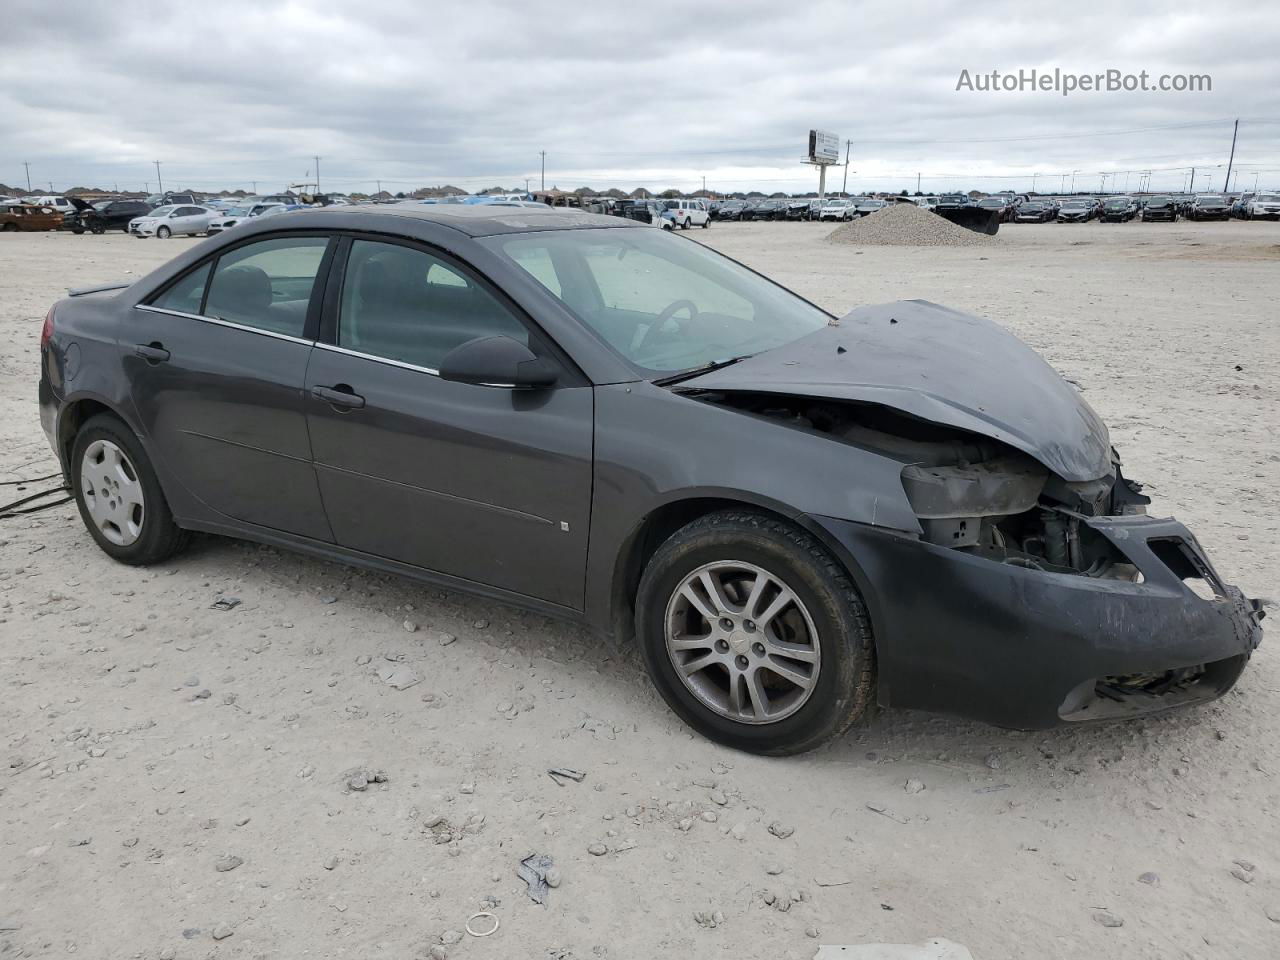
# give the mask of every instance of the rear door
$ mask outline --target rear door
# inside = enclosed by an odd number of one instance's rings
[[[302,389],[320,312],[317,278],[328,263],[332,241],[328,236],[293,234],[243,243],[192,269],[144,305],[136,306],[122,334],[121,346],[136,411],[152,449],[189,493],[225,517],[320,540],[332,541],[322,507],[308,440]]]
[[[447,382],[436,374],[446,353],[476,337],[504,334],[546,353],[546,344],[517,308],[466,266],[431,247],[353,238],[341,249],[326,303],[326,336],[313,353],[306,380],[307,421],[323,500],[337,542],[349,548],[575,609],[582,609],[592,478],[593,394],[587,382],[566,379],[551,389],[525,390]]]

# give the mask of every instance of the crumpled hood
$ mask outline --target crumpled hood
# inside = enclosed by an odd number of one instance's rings
[[[1025,343],[994,322],[922,300],[856,308],[837,322],[795,342],[681,382],[680,389],[760,392],[874,403],[926,420],[994,438],[1030,455],[1065,480],[1075,482],[1099,479],[1112,473],[1111,447],[1107,428],[1081,395]]]

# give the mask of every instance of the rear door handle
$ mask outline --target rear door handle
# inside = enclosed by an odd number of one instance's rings
[[[135,346],[134,351],[136,356],[145,360],[149,363],[154,364],[166,361],[170,359],[170,352],[160,344],[154,342],[150,344],[140,344]]]
[[[334,387],[314,386],[311,391],[313,396],[333,406],[354,409],[364,408],[365,404],[365,398],[357,394],[348,386],[344,384],[340,384]]]

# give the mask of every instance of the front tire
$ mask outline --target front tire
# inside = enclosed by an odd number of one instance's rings
[[[812,536],[790,523],[751,511],[723,511],[701,518],[675,533],[654,553],[642,576],[636,602],[636,632],[648,673],[665,701],[686,723],[711,740],[751,753],[786,756],[810,750],[842,734],[874,701],[874,645],[866,609],[848,574]]]
[[[98,546],[112,558],[129,565],[150,565],[164,560],[185,546],[188,536],[174,521],[155,473],[140,443],[130,429],[113,415],[100,414],[87,421],[76,436],[70,460],[73,492],[83,522]]]
[[[156,237],[160,239],[168,239],[171,235],[171,230],[166,226],[161,226],[156,231]]]

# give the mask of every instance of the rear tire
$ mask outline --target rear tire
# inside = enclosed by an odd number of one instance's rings
[[[83,522],[98,546],[112,558],[127,564],[144,566],[162,561],[185,547],[189,537],[175,522],[155,473],[141,444],[128,426],[113,415],[100,414],[89,419],[76,435],[70,460],[73,493]]]
[[[746,752],[784,756],[810,750],[840,735],[873,705],[875,685],[874,645],[867,610],[846,572],[814,537],[788,522],[750,511],[728,510],[705,516],[681,529],[658,548],[643,572],[636,600],[636,631],[645,665],[660,694],[677,715],[706,738]],[[704,585],[709,574],[719,586],[716,597]],[[750,599],[760,578],[766,585]],[[707,665],[688,669],[703,657]],[[700,598],[701,607],[691,599],[690,590]]]
[[[701,225],[702,229],[707,229],[711,225],[711,221],[709,217],[708,219],[704,221]]]

